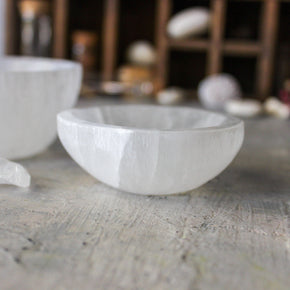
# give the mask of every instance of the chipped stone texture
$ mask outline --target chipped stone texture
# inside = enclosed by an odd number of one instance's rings
[[[0,185],[3,184],[8,184],[15,185],[21,187],[28,187],[30,184],[30,176],[26,169],[21,165],[19,164],[0,157]]]
[[[43,154],[23,162],[33,176],[33,183],[30,189],[21,189],[13,187],[0,187],[0,273],[1,289],[35,289],[35,285],[40,289],[223,289],[289,289],[290,282],[289,273],[290,255],[289,216],[290,129],[289,122],[265,118],[246,122],[246,134],[245,143],[238,157],[224,173],[204,186],[185,195],[164,197],[140,196],[119,192],[102,184],[90,176],[71,160],[58,143]]]

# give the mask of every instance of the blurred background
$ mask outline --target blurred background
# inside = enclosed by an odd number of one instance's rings
[[[99,95],[138,101],[156,101],[161,104],[176,104],[199,98],[202,104],[209,109],[218,109],[223,107],[224,99],[256,100],[249,105],[260,105],[271,96],[289,106],[290,52],[290,1],[284,0],[150,0],[143,1],[127,0],[0,0],[0,54],[26,55],[73,59],[82,63],[85,72],[81,97],[94,98]],[[227,92],[222,98],[220,91]]]

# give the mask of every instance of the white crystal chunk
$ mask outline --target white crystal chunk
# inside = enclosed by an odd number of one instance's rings
[[[32,156],[46,149],[54,140],[56,136],[56,115],[61,111],[72,107],[76,102],[81,82],[82,71],[80,64],[69,61],[27,57],[5,57],[0,59],[0,133],[1,137],[0,148],[0,156],[10,159],[17,159]]]
[[[10,161],[3,158],[0,158],[0,184],[8,184],[15,185],[21,187],[29,187],[31,178],[30,175],[26,169],[21,165],[17,163],[13,162]]]
[[[78,164],[97,179],[113,187],[129,192],[141,194],[170,194],[188,191],[200,186],[216,176],[228,166],[238,152],[243,142],[244,132],[243,122],[233,117],[229,117],[219,114],[190,108],[165,107],[145,105],[127,105],[125,106],[107,106],[83,109],[74,109],[63,112],[58,115],[58,133],[61,141],[67,151]]]

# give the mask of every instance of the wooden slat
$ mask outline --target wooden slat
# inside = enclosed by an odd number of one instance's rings
[[[157,1],[156,30],[156,37],[157,53],[156,76],[156,82],[155,86],[157,91],[165,87],[166,86],[168,67],[168,39],[166,35],[166,25],[171,13],[171,0],[159,0]]]
[[[262,50],[258,60],[257,69],[257,92],[261,99],[264,99],[270,95],[271,89],[273,72],[274,58],[274,52],[277,32],[278,24],[279,1],[273,0],[267,0],[263,5],[263,10],[261,28],[261,34]]]
[[[222,54],[221,56],[222,50],[222,40],[224,32],[225,17],[226,11],[226,0],[211,0],[212,12],[212,16],[211,37],[211,41],[209,53],[208,57],[207,70],[207,74],[215,74],[221,71],[222,64],[221,60]]]
[[[261,47],[260,43],[253,41],[247,41],[229,40],[224,42],[221,46],[222,46],[222,50],[225,54],[229,55],[244,56],[254,56],[258,55],[261,51]],[[170,48],[175,50],[196,51],[204,51],[210,48],[210,43],[208,40],[204,39],[177,40],[172,39],[168,39],[168,44]]]
[[[209,45],[209,41],[204,39],[200,39],[184,40],[178,40],[168,39],[168,45],[169,45],[171,49],[182,50],[191,50],[204,51],[208,49]]]
[[[230,0],[228,1],[241,2],[265,2],[268,0]],[[290,2],[290,0],[275,0],[278,2]]]
[[[119,18],[119,0],[106,0],[105,3],[104,21],[103,38],[103,76],[104,80],[113,80],[114,71],[116,63],[117,45],[117,26]]]
[[[53,11],[54,15],[53,16],[54,21],[53,25],[54,29],[53,46],[53,56],[57,58],[65,58],[66,56],[67,48],[67,44],[68,22],[68,9],[69,4],[68,0],[54,0],[54,4]]]
[[[261,47],[260,43],[252,41],[225,41],[223,46],[223,50],[225,54],[229,55],[244,56],[254,56],[258,55],[261,51]]]
[[[14,0],[6,0],[6,19],[5,36],[6,46],[5,48],[6,54],[14,54],[16,53],[15,49],[16,35],[16,31],[15,16],[16,18],[15,11],[15,6],[16,4]]]

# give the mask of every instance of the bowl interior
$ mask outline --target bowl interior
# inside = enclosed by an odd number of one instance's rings
[[[71,113],[74,118],[93,124],[102,124],[106,126],[115,126],[129,128],[147,129],[168,130],[187,130],[203,128],[226,127],[237,124],[240,120],[220,114],[197,109],[180,107],[178,108],[153,106],[147,105],[126,105],[124,106],[106,106],[84,109],[74,109]]]
[[[0,59],[0,72],[39,72],[52,71],[72,68],[75,64],[74,62],[63,60],[58,60],[45,58],[27,57],[5,57]]]

